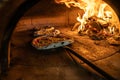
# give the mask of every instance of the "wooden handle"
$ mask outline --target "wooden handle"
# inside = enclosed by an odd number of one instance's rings
[[[101,74],[101,75],[105,77],[105,79],[110,80],[118,80],[116,79],[101,69],[92,63],[88,60],[83,57],[72,49],[70,47],[66,46],[64,48],[70,52],[70,53],[74,55],[88,65],[97,72]]]

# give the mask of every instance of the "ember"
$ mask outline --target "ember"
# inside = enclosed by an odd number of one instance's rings
[[[65,5],[69,8],[74,7],[78,7],[78,8],[83,10],[85,12],[82,14],[78,13],[77,21],[73,27],[72,30],[74,31],[77,27],[78,29],[78,33],[81,35],[87,35],[91,37],[93,39],[100,39],[98,40],[109,38],[107,37],[112,37],[116,35],[119,35],[119,20],[115,12],[114,11],[108,4],[101,0],[54,0],[58,3],[65,3]]]
[[[84,29],[80,30],[79,33],[80,35],[84,35],[82,34],[87,35],[91,37],[96,37],[98,39],[106,39],[107,37],[111,37],[118,34],[116,33],[119,33],[119,29],[115,27],[117,26],[113,25],[112,24],[111,22],[107,22],[100,18],[93,16],[87,19],[89,20],[85,21],[88,22],[83,26],[85,26]],[[101,23],[102,22],[104,23]]]

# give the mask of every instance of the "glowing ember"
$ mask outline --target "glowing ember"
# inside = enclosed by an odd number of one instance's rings
[[[105,37],[107,36],[111,36],[115,35],[119,33],[119,20],[117,16],[114,11],[108,4],[101,0],[54,0],[58,3],[63,3],[69,8],[74,7],[78,7],[80,9],[84,10],[84,14],[82,14],[78,13],[78,17],[76,18],[78,22],[74,25],[74,27],[78,27],[78,32],[81,34],[86,34],[90,36],[92,35]]]

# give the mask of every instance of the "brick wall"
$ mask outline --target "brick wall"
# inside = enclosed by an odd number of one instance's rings
[[[76,19],[78,11],[78,9],[74,8],[76,9],[69,9],[61,13],[59,11],[57,16],[56,14],[58,13],[54,13],[50,15],[52,16],[48,15],[50,16],[46,15],[41,15],[37,16],[39,15],[35,16],[37,15],[31,16],[25,16],[21,18],[17,24],[16,31],[27,30],[31,29],[35,27],[46,26],[68,26],[75,23],[76,21],[77,23]],[[54,16],[52,15],[55,14]]]

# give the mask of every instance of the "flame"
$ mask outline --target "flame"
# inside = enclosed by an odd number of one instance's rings
[[[85,30],[85,26],[87,22],[90,17],[95,16],[97,17],[97,20],[96,21],[100,23],[102,25],[106,24],[111,23],[108,27],[109,33],[114,33],[115,29],[114,25],[115,26],[118,26],[119,24],[119,20],[115,12],[114,11],[108,4],[101,0],[54,0],[58,3],[63,3],[69,8],[74,7],[78,7],[80,9],[84,10],[84,13],[81,17],[80,13],[78,13],[78,17],[76,18],[79,23],[80,21],[80,24],[78,28],[78,33],[79,31],[83,31]]]

